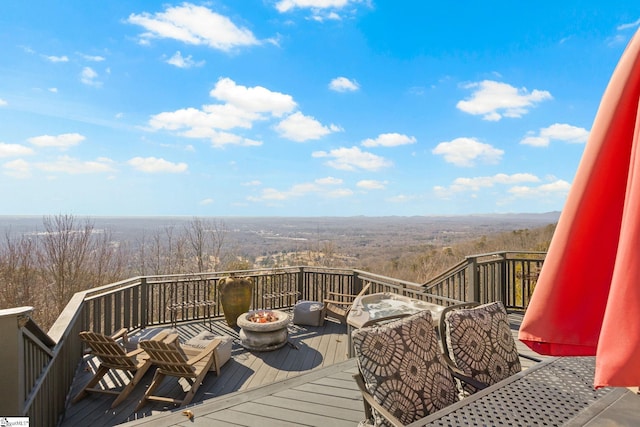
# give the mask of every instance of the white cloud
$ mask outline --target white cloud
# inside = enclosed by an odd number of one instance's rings
[[[271,91],[261,86],[249,87],[238,85],[232,80],[228,78],[220,78],[213,89],[209,92],[211,96],[246,111],[258,113],[268,113],[275,117],[279,117],[294,110],[297,105],[292,96],[277,92]]]
[[[386,201],[394,203],[405,203],[410,202],[416,199],[417,197],[412,195],[408,195],[400,194],[386,199]]]
[[[31,176],[31,169],[29,163],[22,159],[17,159],[12,161],[4,163],[2,166],[5,175],[13,177],[22,179]]]
[[[237,145],[245,147],[256,147],[262,145],[262,141],[257,141],[254,139],[247,138],[228,132],[218,132],[208,129],[202,129],[203,132],[208,132],[205,137],[205,133],[198,134],[196,128],[192,131],[183,133],[184,136],[199,138],[206,137],[211,141],[211,145],[216,148],[221,148],[227,145]]]
[[[493,176],[466,178],[458,178],[448,187],[437,186],[433,188],[435,195],[443,199],[454,199],[457,194],[463,194],[472,199],[479,199],[483,197],[499,198],[494,201],[497,206],[504,206],[509,204],[516,203],[520,200],[533,200],[538,206],[546,205],[551,206],[565,199],[570,189],[570,184],[563,180],[559,180],[553,177],[547,177],[550,181],[542,183],[537,176],[527,173],[511,174],[497,174]],[[499,186],[507,188],[490,190]]]
[[[249,196],[247,200],[254,201],[285,200],[289,196],[285,193],[272,188],[267,188],[262,191],[262,193],[259,197]]]
[[[355,7],[347,7],[355,4],[362,3],[371,8],[372,0],[279,0],[275,5],[277,10],[281,13],[292,12],[296,9],[306,9],[310,11],[311,15],[308,19],[318,22],[323,22],[329,20],[337,21],[343,19],[340,13],[344,12],[345,14],[354,15],[357,11]]]
[[[85,60],[93,62],[102,62],[106,60],[104,57],[95,55],[88,55],[82,54],[82,56]]]
[[[43,162],[34,164],[39,169],[48,172],[60,172],[70,174],[76,174],[99,173],[110,172],[114,171],[113,165],[113,161],[107,158],[99,158],[93,161],[84,161],[67,156],[60,156],[55,161],[47,163]]]
[[[501,159],[505,151],[495,148],[488,144],[482,143],[473,138],[467,138],[461,137],[448,142],[440,142],[431,152],[437,155],[443,155],[446,161],[457,166],[466,167],[474,166],[476,161],[479,160],[491,164],[497,164]]]
[[[177,130],[184,129],[190,129],[191,137],[207,137],[211,136],[207,132],[217,129],[227,130],[239,127],[244,128],[251,128],[253,122],[261,118],[258,114],[241,109],[229,104],[217,104],[213,105],[205,105],[202,110],[191,108],[180,109],[172,112],[164,112],[152,116],[149,122],[152,128],[157,129]]]
[[[25,155],[30,155],[34,153],[34,152],[31,148],[27,147],[17,144],[9,144],[0,142],[0,158],[7,157],[13,157]]]
[[[190,138],[209,139],[214,147],[222,147],[226,145],[257,146],[263,143],[225,131],[234,128],[252,128],[253,122],[263,118],[258,114],[241,109],[229,104],[204,105],[202,110],[191,108],[182,109],[172,112],[160,113],[151,117],[148,124],[154,129],[162,129],[179,131],[179,135]]]
[[[258,180],[253,180],[241,184],[241,185],[246,186],[258,186],[262,185],[262,182]]]
[[[339,185],[343,183],[343,180],[338,178],[332,177],[327,177],[323,178],[320,178],[315,180],[316,183],[323,185]]]
[[[184,2],[181,6],[167,7],[165,11],[152,14],[145,12],[141,14],[131,14],[128,19],[130,23],[142,26],[147,31],[140,36],[143,43],[148,43],[150,39],[159,38],[168,38],[194,45],[205,45],[218,50],[229,51],[237,47],[256,45],[260,43],[249,29],[237,26],[227,17],[214,12],[208,8]]]
[[[492,187],[498,184],[503,185],[510,185],[525,182],[538,182],[541,180],[533,174],[521,173],[509,175],[500,173],[492,176],[487,176],[468,178],[456,178],[453,183],[449,188],[450,191],[458,192],[465,191],[476,191],[482,188]]]
[[[58,62],[68,62],[69,60],[70,59],[66,56],[55,56],[51,55],[51,56],[44,55],[45,58],[51,62],[57,63]]]
[[[46,135],[28,138],[28,142],[38,147],[52,147],[57,148],[64,150],[79,144],[86,139],[83,135],[76,133],[68,133],[66,134],[61,134],[56,136]]]
[[[636,21],[619,25],[616,29],[619,31],[621,31],[629,29],[634,29],[640,26],[640,19],[637,19]]]
[[[158,113],[149,119],[150,128],[156,130],[163,129],[171,131],[177,131],[179,135],[190,138],[210,139],[214,148],[229,145],[257,146],[263,143],[260,141],[243,137],[229,131],[237,128],[250,129],[256,121],[265,121],[282,116],[296,109],[297,105],[292,96],[259,86],[249,87],[239,85],[229,78],[220,78],[214,87],[210,92],[210,96],[225,103],[204,105],[201,109],[191,107],[169,112]],[[295,112],[273,127],[281,136],[298,142],[319,138],[329,133],[342,130],[334,125],[324,126],[312,117],[305,116],[300,112]]]
[[[349,148],[343,147],[328,152],[322,151],[317,151],[311,154],[316,158],[333,158],[326,163],[331,167],[341,170],[354,171],[359,169],[371,171],[375,171],[392,166],[392,162],[382,157],[368,152],[364,152],[358,147],[353,147]]]
[[[326,9],[327,8],[342,8],[349,4],[351,0],[281,0],[276,3],[276,9],[280,12],[287,12],[293,9],[298,8]],[[351,1],[352,3],[355,1]]]
[[[519,173],[510,175],[501,173],[491,176],[487,176],[473,177],[469,178],[465,177],[456,178],[448,187],[440,186],[434,186],[433,190],[436,195],[443,199],[448,199],[458,193],[471,193],[471,197],[475,198],[479,197],[477,193],[484,189],[488,189],[497,186],[511,186],[511,188],[506,190],[507,194],[518,188],[527,188],[526,183],[536,184],[542,181],[537,176],[527,173]]]
[[[552,182],[534,187],[520,186],[514,186],[507,191],[512,195],[518,198],[527,198],[531,199],[544,200],[545,197],[551,195],[557,195],[564,196],[568,194],[571,184],[563,180],[557,180]]]
[[[532,146],[537,147],[545,147],[549,145],[550,141],[548,138],[541,137],[541,136],[530,135],[523,138],[520,142],[520,144]]]
[[[351,80],[345,77],[338,77],[334,79],[329,83],[329,88],[334,91],[339,92],[350,92],[357,91],[360,87],[358,83],[354,80]]]
[[[470,84],[464,87],[475,90],[469,99],[457,102],[457,108],[464,112],[474,115],[482,115],[484,120],[497,121],[504,117],[518,118],[529,112],[528,109],[545,100],[553,99],[551,95],[548,91],[539,90],[535,89],[530,92],[525,88],[517,88],[505,83],[487,80]]]
[[[332,198],[342,198],[351,196],[355,193],[350,189],[346,188],[341,188],[339,189],[331,190],[326,193],[326,196]]]
[[[380,134],[376,139],[367,139],[362,141],[361,145],[367,147],[377,147],[375,146],[393,147],[403,145],[412,144],[416,142],[416,138],[414,137],[396,133],[388,133],[384,134]]]
[[[565,124],[556,123],[546,128],[541,129],[540,134],[542,136],[554,140],[559,140],[574,143],[584,143],[588,140],[589,133],[586,129]]]
[[[387,181],[367,180],[360,180],[356,185],[357,187],[369,190],[376,190],[383,189],[387,186]]]
[[[194,61],[191,55],[187,56],[188,57],[183,57],[180,51],[177,51],[173,56],[166,61],[168,64],[173,65],[179,68],[183,68],[185,69],[193,67],[198,67],[204,65],[206,61]]]
[[[545,147],[549,145],[552,140],[556,140],[571,143],[585,143],[587,140],[589,135],[589,131],[583,128],[578,127],[566,124],[561,124],[557,123],[545,128],[540,129],[539,135],[535,135],[531,133],[520,141],[521,144],[539,147]]]
[[[325,126],[312,117],[306,116],[300,112],[295,113],[290,115],[274,127],[282,137],[298,142],[303,142],[308,140],[312,140],[318,139],[326,135],[340,130],[337,126],[333,125]]]
[[[317,179],[313,182],[307,182],[292,185],[289,189],[281,190],[270,188],[263,189],[259,196],[251,196],[247,199],[254,202],[267,201],[279,201],[302,197],[310,195],[314,195],[334,198],[339,197],[345,197],[353,195],[353,191],[345,188],[332,188],[341,184],[343,180],[331,177]]]
[[[178,163],[170,162],[161,158],[149,157],[145,158],[141,157],[136,157],[129,160],[127,163],[135,169],[142,172],[149,173],[181,173],[187,171],[188,165],[182,162]]]
[[[87,85],[96,86],[101,86],[102,83],[97,80],[98,78],[98,73],[90,67],[84,67],[81,73],[80,78],[81,82]]]
[[[0,98],[0,107],[8,105],[8,102],[7,101]]]
[[[58,93],[58,89],[56,87],[52,87],[48,89],[49,92],[54,93]]]
[[[213,204],[214,200],[211,198],[205,198],[199,202],[199,205],[203,205],[204,206],[208,205]]]

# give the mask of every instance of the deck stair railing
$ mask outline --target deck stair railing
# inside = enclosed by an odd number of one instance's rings
[[[425,292],[457,300],[485,303],[498,300],[502,301],[508,310],[526,310],[547,252],[526,252],[502,251],[483,254],[468,256],[462,261],[424,284]]]
[[[292,307],[298,299],[322,301],[330,292],[357,293],[368,284],[371,292],[390,292],[444,305],[473,300],[482,302],[500,298],[509,309],[525,309],[544,258],[544,253],[497,252],[471,256],[423,285],[357,270],[316,267],[296,267],[174,275],[136,277],[75,294],[48,333],[42,332],[30,318],[32,307],[0,310],[0,337],[3,347],[0,357],[0,381],[5,389],[4,398],[0,400],[0,414],[4,416],[28,416],[31,426],[55,426],[63,415],[71,385],[83,353],[83,347],[78,335],[80,331],[89,329],[108,335],[123,327],[133,331],[152,326],[222,317],[223,313],[217,294],[217,283],[223,277],[236,275],[250,278],[254,284],[252,309]],[[168,310],[172,305],[179,310]]]

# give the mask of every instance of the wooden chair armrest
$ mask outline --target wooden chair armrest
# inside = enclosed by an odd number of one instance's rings
[[[144,352],[144,350],[140,348],[137,348],[137,349],[130,351],[132,352],[127,352],[126,355],[128,357],[134,357]]]
[[[178,340],[180,336],[176,333],[168,333],[168,331],[162,331],[152,338],[151,339],[151,340],[158,341],[163,341],[168,344],[170,344]]]
[[[350,306],[354,303],[351,301],[339,301],[335,300],[325,299],[324,302],[325,306],[327,304],[342,305],[346,306]]]
[[[112,334],[111,337],[112,338],[115,340],[116,340],[122,337],[124,342],[127,342],[127,335],[128,329],[126,328],[121,328],[121,329]]]
[[[206,346],[199,354],[191,358],[187,361],[187,364],[192,365],[196,363],[214,351],[221,342],[221,340],[216,338],[217,339],[213,339],[211,343]]]
[[[356,295],[351,294],[341,293],[330,291],[329,291],[327,295],[330,297],[342,297],[349,298],[353,300],[356,298]]]
[[[388,410],[381,406],[369,392],[366,388],[363,377],[360,373],[352,375],[356,382],[366,403],[367,404],[388,421],[388,423],[395,427],[404,427],[404,424],[391,414]],[[373,419],[373,415],[370,411],[366,410],[366,416],[374,421]]]

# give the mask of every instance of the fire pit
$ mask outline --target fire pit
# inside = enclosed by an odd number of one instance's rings
[[[241,328],[239,335],[242,346],[249,350],[256,351],[268,351],[280,348],[286,344],[288,337],[288,331],[289,317],[287,313],[277,310],[257,310],[240,315],[237,320],[237,325]]]

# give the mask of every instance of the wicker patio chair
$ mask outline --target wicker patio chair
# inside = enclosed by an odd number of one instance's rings
[[[453,370],[473,378],[486,386],[494,384],[522,370],[520,357],[536,361],[540,360],[530,356],[518,353],[517,347],[510,328],[507,313],[502,303],[498,301],[482,305],[474,302],[459,304],[447,307],[441,314],[439,330],[445,360]],[[462,386],[463,390],[469,394],[475,393],[478,388],[468,383]]]
[[[459,393],[453,373],[443,359],[430,311],[422,311],[413,315],[388,323],[354,330],[352,335],[359,371],[354,377],[362,393],[366,419],[360,425],[391,426],[402,426],[418,420],[459,400]],[[461,376],[462,381],[474,380]]]
[[[149,356],[151,363],[157,367],[153,380],[135,410],[139,410],[149,401],[155,401],[171,403],[181,406],[189,404],[215,361],[215,350],[221,341],[216,339],[212,340],[210,344],[193,357],[188,358],[180,345],[177,334],[171,334],[163,338],[155,337],[149,340],[140,341],[139,345]],[[182,400],[178,399],[153,395],[166,376],[185,379],[192,385]],[[218,367],[215,372],[220,372]]]
[[[110,336],[91,331],[84,331],[79,333],[81,340],[87,344],[89,353],[97,358],[100,363],[99,367],[92,378],[74,398],[72,402],[75,403],[84,398],[90,393],[100,393],[118,395],[110,407],[113,408],[126,399],[140,381],[151,365],[148,357],[141,348],[128,353],[122,344],[116,340],[121,338],[126,339],[126,329],[123,328]],[[124,371],[131,373],[132,377],[128,384],[121,390],[97,388],[95,387],[111,369]]]
[[[333,318],[340,321],[340,323],[346,323],[346,320],[356,298],[366,294],[369,290],[370,284],[367,284],[357,295],[333,292],[328,292],[328,297],[324,299],[325,311],[325,316]]]

